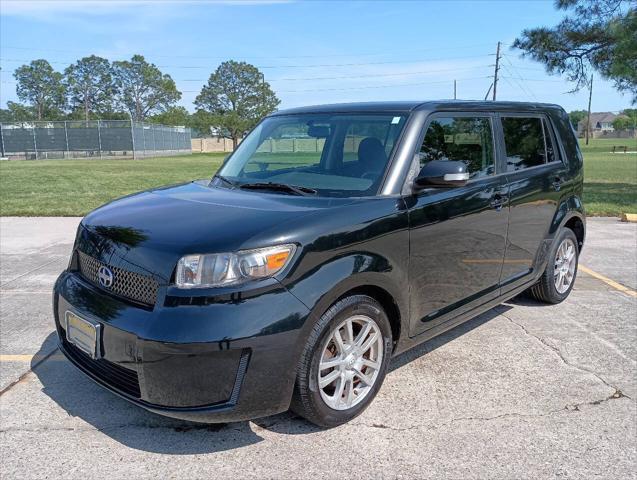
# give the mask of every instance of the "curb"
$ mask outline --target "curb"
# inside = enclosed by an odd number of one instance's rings
[[[631,213],[623,213],[621,216],[621,221],[624,222],[637,223],[637,214]]]

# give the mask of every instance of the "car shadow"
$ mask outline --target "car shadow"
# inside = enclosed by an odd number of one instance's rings
[[[149,412],[115,395],[89,379],[74,366],[57,349],[45,361],[40,360],[52,352],[52,346],[57,344],[56,333],[51,333],[43,343],[32,365],[32,370],[42,384],[42,391],[66,412],[69,416],[78,418],[92,425],[95,429],[127,447],[150,452],[177,455],[189,455],[219,452],[243,447],[261,442],[263,431],[289,435],[313,433],[322,430],[291,412],[251,421],[222,424],[202,424],[173,419]],[[396,371],[408,363],[452,341],[491,320],[512,306],[501,305],[447,332],[401,354],[392,359],[389,372]]]
[[[242,422],[223,424],[202,424],[173,419],[154,414],[134,405],[103,388],[86,376],[67,360],[58,349],[46,361],[34,362],[32,369],[42,385],[42,392],[48,396],[70,416],[78,418],[92,425],[95,429],[127,447],[150,452],[177,455],[188,455],[217,452],[234,449],[257,443],[263,440],[250,426],[248,422]],[[57,334],[51,333],[43,343],[40,352],[33,358],[39,358],[51,352],[50,346],[54,341],[57,345]]]
[[[438,336],[424,342],[398,355],[392,359],[389,368],[389,372],[395,371],[426,354],[430,353],[439,348],[473,330],[488,322],[494,318],[512,308],[509,304],[501,304],[474,318],[462,324],[457,326]]]

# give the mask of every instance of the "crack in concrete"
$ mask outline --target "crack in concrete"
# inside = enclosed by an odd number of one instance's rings
[[[622,396],[625,396],[616,386],[612,385],[603,378],[596,372],[586,367],[579,365],[570,362],[556,346],[552,345],[544,339],[532,333],[523,325],[517,322],[507,315],[500,309],[496,307],[497,313],[522,330],[525,334],[534,339],[547,348],[552,352],[567,366],[594,376],[596,378],[603,384],[616,392],[620,392]]]
[[[408,427],[396,427],[382,423],[349,422],[343,426],[348,427],[363,427],[401,432],[424,429],[438,429],[450,426],[458,422],[483,421],[491,421],[506,418],[540,418],[566,412],[581,412],[581,407],[588,406],[594,407],[613,400],[629,397],[616,388],[612,395],[601,399],[573,404],[567,404],[564,408],[551,410],[542,413],[528,414],[513,412],[487,417],[461,417],[453,418],[447,422],[436,424],[413,425]],[[140,424],[129,424],[125,423],[104,426],[99,428],[83,427],[68,427],[8,428],[0,429],[0,433],[23,432],[37,433],[63,431],[74,432],[99,432],[108,434],[108,431],[129,428],[169,430],[179,433],[190,433],[199,431],[212,432],[235,432],[241,434],[246,434],[245,429],[232,427],[227,424],[194,424],[172,425]],[[269,430],[273,427],[285,423],[289,423],[300,420],[302,417],[293,417],[275,421],[265,425],[254,424],[260,430]],[[312,432],[313,428],[309,427],[308,433]]]
[[[607,397],[591,401],[574,404],[568,404],[563,408],[551,410],[541,413],[527,414],[514,412],[512,413],[505,413],[489,417],[457,417],[443,423],[435,424],[416,425],[408,427],[396,427],[381,423],[374,423],[370,424],[362,422],[347,424],[353,426],[361,426],[369,428],[384,429],[398,432],[402,432],[419,429],[438,429],[450,426],[455,423],[460,422],[481,421],[486,422],[506,418],[540,418],[562,413],[567,412],[581,412],[581,407],[588,406],[597,406],[609,401],[624,398],[631,398],[624,394],[619,390],[616,389],[614,393]]]

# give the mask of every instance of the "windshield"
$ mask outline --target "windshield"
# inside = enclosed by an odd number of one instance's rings
[[[219,172],[225,181],[218,182],[218,186],[234,186],[240,188],[267,188],[269,183],[278,185],[277,193],[291,192],[281,187],[287,185],[302,188],[319,195],[340,197],[375,195],[380,186],[391,154],[406,120],[406,116],[390,114],[300,114],[269,117],[259,124],[241,143]]]

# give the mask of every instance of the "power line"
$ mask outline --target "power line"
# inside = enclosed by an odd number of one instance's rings
[[[502,76],[513,89],[518,89],[526,95],[529,99],[529,100],[533,100],[533,96],[531,92],[525,88],[525,86],[519,82],[517,78],[513,75],[506,65],[503,65],[506,71],[510,73],[511,74],[510,78],[509,76]],[[512,84],[509,80],[509,79],[513,81],[514,81],[517,86],[517,87]]]
[[[296,55],[272,56],[254,56],[232,55],[241,58],[266,60],[273,59],[318,58],[349,57],[374,56],[395,56],[396,54],[405,55],[410,55],[425,52],[434,51],[463,50],[469,48],[481,47],[488,46],[488,44],[472,44],[463,46],[443,47],[440,48],[436,47],[407,51],[393,52],[356,53],[338,54]],[[87,56],[92,54],[82,50],[54,49],[11,46],[7,46],[3,45],[0,50],[5,49],[28,51],[66,53],[74,53]],[[153,54],[149,56],[160,58],[169,58],[212,59],[222,60],[228,58],[228,56],[168,55],[157,55]]]
[[[378,85],[354,87],[324,88],[315,89],[317,88],[297,90],[285,90],[277,91],[277,93],[301,93],[310,92],[333,91],[350,91],[370,89],[383,88],[403,87],[410,86],[419,86],[441,84],[448,84],[451,80],[444,80],[429,82],[405,83],[382,85]],[[484,79],[486,78],[490,78],[490,76],[484,76],[480,77],[473,77],[456,79],[459,81]],[[200,90],[179,90],[183,93],[200,93]],[[0,83],[10,83],[12,82],[3,81]]]
[[[565,80],[558,80],[544,79],[528,78],[524,78],[524,81],[529,82],[537,82],[556,83],[563,83],[567,81]]]
[[[479,66],[452,68],[453,69],[425,70],[409,72],[382,74],[370,74],[354,75],[342,76],[320,77],[285,78],[274,79],[270,79],[267,81],[297,81],[320,80],[350,79],[361,78],[386,77],[426,74],[435,73],[470,70],[489,67],[491,65],[477,65]]]
[[[535,72],[546,73],[546,71],[544,69],[532,67],[526,67],[517,65],[513,65],[510,61],[509,63],[512,65],[517,69],[520,70],[534,71]]]
[[[269,82],[290,81],[303,81],[326,80],[354,79],[365,78],[396,77],[402,77],[414,75],[462,71],[473,70],[490,67],[490,65],[479,65],[479,66],[455,68],[451,69],[427,70],[407,72],[384,74],[372,74],[352,75],[342,76],[320,77],[279,78],[270,79],[266,80]],[[176,82],[201,82],[205,83],[209,79],[172,79]],[[3,81],[2,83],[15,84],[18,82],[12,81]],[[12,73],[10,72],[1,72],[4,73]]]
[[[519,72],[516,71],[517,74],[519,78],[522,83],[517,82],[517,80],[516,79],[516,83],[518,83],[522,89],[529,93],[536,101],[539,101],[537,97],[534,93],[530,88],[531,87],[527,87],[525,83],[526,81]],[[506,60],[515,71],[515,67],[512,63],[508,57],[507,56]],[[507,67],[506,70],[513,76],[515,81],[515,76]]]
[[[435,61],[440,61],[462,59],[472,59],[488,57],[494,54],[482,54],[476,55],[453,57],[423,58],[423,59],[408,61],[393,61],[371,62],[338,63],[328,64],[316,64],[294,65],[257,65],[258,68],[263,69],[292,68],[316,68],[339,67],[362,66],[385,65],[391,64],[395,65],[402,64],[410,64]],[[210,66],[194,65],[155,65],[159,68],[188,69],[210,69]],[[1,58],[0,62],[30,62],[34,59],[13,59]],[[74,62],[52,61],[46,60],[51,64],[69,65]]]
[[[491,67],[493,65],[486,64],[480,65],[445,69],[412,71],[396,73],[380,74],[366,74],[335,76],[309,77],[279,78],[269,78],[267,82],[286,81],[298,81],[321,80],[351,79],[364,78],[384,77],[413,75],[437,73],[463,71],[468,70],[472,70]],[[193,79],[176,79],[175,77],[174,82],[207,82],[209,78]],[[13,75],[13,71],[0,71],[0,74]]]
[[[439,84],[448,84],[451,80],[445,80],[430,82],[423,82],[403,84],[379,85],[369,86],[336,88],[316,89],[290,90],[279,91],[278,93],[298,93],[307,92],[330,91],[336,91],[359,90],[365,89],[386,88],[410,86],[415,86]],[[460,78],[459,81],[468,80],[473,80],[489,78],[491,76],[482,76],[480,77]]]
[[[531,100],[533,100],[528,93],[518,87],[515,86],[509,79],[509,77],[503,76],[500,77],[504,80],[505,80],[508,85],[515,91],[516,89],[520,89],[526,96],[528,98]]]

